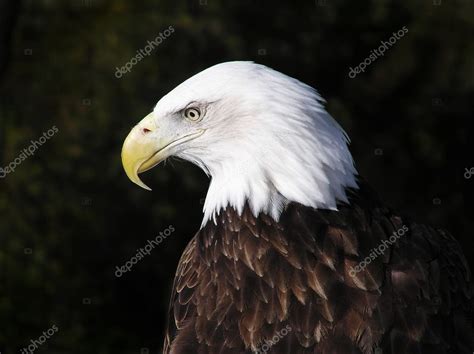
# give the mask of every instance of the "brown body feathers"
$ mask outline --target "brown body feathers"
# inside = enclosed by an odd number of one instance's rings
[[[381,205],[371,193],[362,188],[349,191],[351,203],[340,205],[338,211],[317,210],[296,204],[289,204],[278,222],[265,215],[254,217],[247,206],[240,216],[230,207],[220,213],[215,224],[210,220],[193,238],[182,255],[174,283],[164,348],[164,354],[229,354],[260,353],[297,354],[374,354],[430,353],[471,354],[474,350],[472,320],[473,307],[471,275],[459,245],[448,233],[418,224],[397,215]]]

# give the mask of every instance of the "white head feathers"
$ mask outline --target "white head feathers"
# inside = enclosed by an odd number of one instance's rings
[[[345,187],[357,187],[354,163],[348,148],[349,139],[343,130],[323,107],[323,100],[313,88],[295,79],[264,66],[249,62],[227,62],[210,67],[187,80],[161,99],[155,107],[154,113],[157,121],[194,104],[201,109],[203,118],[193,126],[206,131],[202,135],[186,143],[174,155],[192,162],[199,166],[212,178],[204,205],[204,224],[228,205],[241,212],[247,201],[254,214],[267,213],[277,220],[288,202],[296,202],[310,207],[336,210],[337,200],[346,201]]]

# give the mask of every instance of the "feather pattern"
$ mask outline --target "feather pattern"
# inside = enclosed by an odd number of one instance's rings
[[[473,327],[469,320],[473,310],[471,274],[458,243],[447,232],[420,225],[399,216],[381,205],[367,187],[362,184],[359,190],[347,190],[350,203],[339,205],[339,211],[317,210],[291,202],[278,222],[265,215],[254,217],[247,205],[241,215],[229,206],[217,219],[217,224],[208,222],[191,241],[182,256],[176,274],[170,306],[170,315],[164,347],[165,354],[202,353],[242,354],[260,352],[284,354],[349,353],[365,354],[382,352],[388,354],[410,353],[451,354],[473,353]],[[389,243],[399,230],[406,230],[395,242]],[[367,265],[355,272],[356,266]]]

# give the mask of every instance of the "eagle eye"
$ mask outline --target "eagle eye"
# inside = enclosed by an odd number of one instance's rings
[[[201,115],[201,113],[199,109],[194,107],[192,107],[184,110],[184,117],[192,121],[197,121],[200,119]]]

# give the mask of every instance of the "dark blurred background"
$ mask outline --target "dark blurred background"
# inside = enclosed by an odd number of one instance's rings
[[[151,111],[158,99],[183,80],[215,63],[232,60],[251,60],[265,64],[316,87],[327,100],[327,108],[353,139],[351,148],[359,171],[389,205],[421,222],[450,230],[462,245],[472,266],[474,258],[473,242],[474,217],[472,199],[474,183],[472,128],[474,93],[474,4],[471,0],[366,1],[309,0],[300,2],[195,0],[191,1],[60,0],[0,1],[0,167],[6,167],[54,125],[58,131],[0,180],[0,353],[18,353],[55,324],[59,330],[36,350],[40,353],[157,353],[161,345],[171,284],[180,254],[200,225],[208,180],[198,168],[183,162],[171,162],[146,174],[143,179],[155,190],[150,194],[134,185],[125,177],[120,160],[121,145],[130,128]],[[169,224],[176,231],[119,279],[113,273]],[[170,25],[176,30],[121,78],[116,78],[116,71]],[[347,74],[404,25],[409,31],[354,79]]]

